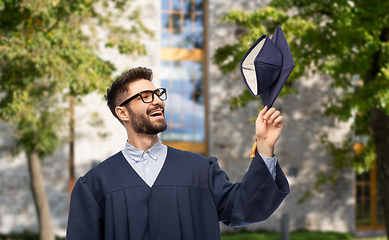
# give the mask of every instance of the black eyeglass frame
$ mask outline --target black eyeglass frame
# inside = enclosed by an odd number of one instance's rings
[[[167,98],[167,92],[165,88],[159,88],[155,90],[147,90],[140,92],[129,98],[123,102],[119,105],[121,107],[126,104],[130,102],[139,96],[141,96],[140,97],[144,103],[149,103],[153,102],[154,100],[154,95],[157,95],[158,97],[161,101],[165,101]],[[152,96],[151,101],[147,101],[147,102],[143,99],[142,94],[145,92],[152,92]],[[164,94],[165,94],[165,98],[163,99],[160,97]]]

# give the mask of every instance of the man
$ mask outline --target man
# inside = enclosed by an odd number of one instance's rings
[[[67,233],[67,240],[93,239],[170,240],[212,240],[221,239],[219,221],[231,227],[243,226],[266,219],[274,212],[289,192],[289,185],[273,154],[274,146],[280,135],[283,125],[282,115],[273,108],[267,110],[266,106],[259,114],[256,122],[257,150],[250,166],[241,183],[231,183],[224,171],[219,168],[216,157],[207,158],[195,153],[187,152],[168,147],[162,144],[157,134],[165,130],[167,126],[164,116],[165,106],[164,101],[167,97],[166,89],[157,89],[152,82],[152,70],[139,67],[130,70],[114,82],[107,91],[106,100],[111,112],[125,127],[128,137],[125,149],[112,156],[92,169],[84,176],[79,178],[73,190],[70,205]]]

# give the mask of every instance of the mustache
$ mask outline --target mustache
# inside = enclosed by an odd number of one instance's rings
[[[148,109],[147,114],[149,114],[153,111],[158,109],[162,109],[164,113],[164,109],[165,110],[162,104],[158,103],[159,104],[156,104]]]

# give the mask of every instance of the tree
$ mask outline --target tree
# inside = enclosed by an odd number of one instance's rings
[[[336,146],[323,137],[323,141],[334,157],[331,164],[334,171],[329,176],[324,174],[317,180],[316,188],[328,180],[336,181],[337,172],[343,168],[354,167],[357,171],[368,170],[373,160],[377,161],[379,189],[381,193],[386,227],[389,238],[389,158],[387,151],[389,144],[389,1],[337,0],[332,1],[308,0],[273,0],[268,7],[248,13],[241,11],[233,10],[221,19],[238,26],[240,34],[235,44],[226,45],[216,50],[214,61],[224,73],[235,69],[247,50],[260,35],[270,33],[276,29],[277,25],[281,25],[288,40],[296,65],[288,81],[292,82],[309,71],[332,76],[332,87],[342,89],[343,94],[332,98],[326,105],[326,114],[335,116],[339,121],[345,121],[355,117],[353,113],[357,111],[354,127],[355,133],[365,135],[368,139],[359,155],[352,155],[352,139],[347,139],[341,147]],[[243,106],[249,101],[253,100],[248,91],[244,91],[241,95],[230,100],[233,108]],[[290,86],[284,86],[283,95],[290,93],[294,91]],[[359,79],[360,84],[355,84],[355,79]]]
[[[52,230],[49,206],[45,194],[42,173],[40,167],[40,160],[52,153],[62,142],[61,134],[69,127],[69,110],[66,103],[72,98],[79,102],[81,97],[93,91],[102,91],[110,83],[112,74],[115,68],[110,62],[102,60],[96,52],[99,41],[96,32],[102,30],[106,32],[107,40],[106,47],[117,47],[120,53],[142,55],[146,53],[144,45],[139,41],[143,35],[152,36],[152,32],[141,23],[140,16],[140,10],[132,8],[126,0],[106,1],[91,0],[87,1],[71,1],[49,0],[34,1],[24,0],[0,0],[0,119],[14,127],[13,136],[15,141],[11,148],[13,154],[26,152],[31,180],[31,187],[39,221],[40,239],[54,239],[54,235]],[[127,28],[113,24],[119,17],[128,21]]]

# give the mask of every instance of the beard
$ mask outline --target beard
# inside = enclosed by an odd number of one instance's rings
[[[133,128],[136,133],[143,134],[155,135],[166,130],[167,128],[167,124],[164,118],[160,120],[156,123],[152,123],[149,118],[148,115],[140,114],[135,114],[131,109],[126,107],[129,112],[131,116],[131,123]],[[147,113],[151,112],[151,111],[156,109],[159,108],[163,109],[163,107],[161,106],[156,107],[156,108],[148,110]]]

